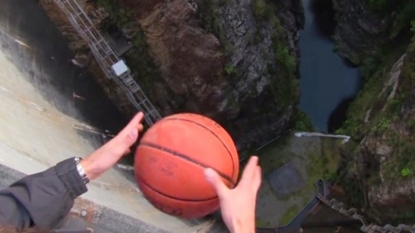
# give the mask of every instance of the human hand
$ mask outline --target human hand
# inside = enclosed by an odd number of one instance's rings
[[[221,213],[224,221],[231,233],[255,233],[255,214],[256,198],[261,182],[261,169],[258,165],[258,157],[252,156],[249,161],[244,170],[240,181],[236,188],[230,189],[225,185],[219,175],[214,170],[209,168],[205,169],[205,177],[216,191],[220,200]]]
[[[95,179],[101,175],[109,169],[124,155],[130,152],[130,147],[137,141],[139,134],[143,129],[141,122],[144,116],[145,115],[141,112],[136,114],[123,130],[119,133],[112,139],[90,155],[81,161],[80,163],[84,170],[88,178],[91,180]]]

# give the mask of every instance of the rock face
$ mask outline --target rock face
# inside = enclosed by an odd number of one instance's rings
[[[259,146],[267,141],[284,133],[289,128],[298,99],[296,73],[299,56],[297,43],[298,37],[298,29],[302,27],[304,19],[301,0],[267,1],[253,1],[245,0],[241,1],[227,0],[216,1],[196,0],[159,0],[153,1],[113,0],[93,1],[79,0],[98,28],[107,19],[116,24],[135,44],[136,48],[126,54],[127,63],[133,72],[138,70],[135,76],[139,84],[163,116],[179,112],[191,112],[203,114],[220,122],[232,135],[240,149]],[[52,19],[67,38],[71,46],[76,52],[87,51],[87,47],[52,1],[43,0],[42,4]],[[130,114],[134,109],[116,86],[104,78],[95,62],[91,62],[88,68],[93,71],[107,92],[124,112]],[[125,23],[125,12],[130,12],[129,22]],[[268,18],[257,17],[265,11]],[[210,26],[219,30],[208,30]],[[205,9],[211,10],[207,15]],[[150,58],[143,59],[144,54]],[[141,31],[141,37],[136,36]],[[254,9],[254,5],[261,7]]]
[[[343,185],[347,187],[351,183],[356,183],[356,179],[360,184],[348,187],[348,193],[353,193],[353,189],[362,185],[365,196],[364,200],[369,216],[383,223],[396,223],[413,222],[415,201],[415,173],[413,169],[415,165],[415,94],[415,43],[413,37],[411,42],[408,24],[414,19],[411,10],[415,9],[412,2],[374,1],[346,0],[333,0],[338,25],[336,29],[335,36],[340,54],[353,62],[362,66],[367,83],[362,91],[349,108],[348,118],[343,128],[346,134],[351,135],[357,145],[349,149],[354,151],[345,169],[349,175]],[[383,17],[377,14],[367,5],[369,1],[384,9]],[[360,63],[366,59],[381,60],[374,63]],[[379,53],[389,59],[379,59]],[[383,47],[394,48],[392,52]],[[406,50],[399,48],[408,46]],[[400,40],[397,44],[395,39]],[[391,4],[388,9],[387,4]]]
[[[220,53],[220,41],[212,35],[204,32],[198,25],[195,15],[196,12],[192,5],[185,1],[180,1],[176,0],[163,2],[155,6],[146,17],[140,17],[139,21],[147,38],[150,50],[156,63],[160,68],[162,80],[158,83],[159,93],[152,95],[152,101],[156,103],[161,107],[163,115],[167,115],[179,111],[199,112],[212,117],[217,117],[218,114],[225,113],[232,110],[227,107],[227,101],[224,90],[227,84],[227,81],[221,72],[224,68],[224,58]]]
[[[338,44],[338,50],[340,55],[356,64],[360,62],[365,55],[372,55],[375,53],[378,44],[387,40],[387,31],[390,22],[389,18],[381,17],[369,10],[368,1],[364,0],[333,0],[333,5],[336,15],[337,26],[335,30],[334,38]]]
[[[220,122],[232,135],[240,149],[259,146],[265,142],[284,133],[289,126],[297,100],[293,93],[293,98],[279,99],[272,91],[276,78],[280,82],[295,82],[295,75],[289,76],[284,74],[290,73],[294,74],[299,55],[297,44],[297,30],[301,27],[302,11],[298,1],[284,1],[285,7],[273,12],[274,15],[281,16],[283,40],[279,45],[273,41],[274,24],[255,17],[251,2],[247,0],[239,1],[227,0],[220,4],[216,2],[175,0],[167,1],[141,1],[120,0],[121,6],[134,10],[134,16],[140,24],[146,37],[150,53],[161,73],[153,88],[148,90],[151,99],[160,109],[163,115],[186,111],[204,114]],[[294,67],[289,68],[278,66],[273,52],[276,46],[286,47],[294,62]],[[220,29],[213,31],[206,30],[209,25]],[[295,94],[297,86],[290,87]],[[213,21],[207,22],[207,16]],[[270,7],[273,3],[266,2]],[[270,69],[276,74],[271,74]]]
[[[400,56],[398,60],[386,70],[387,65],[382,65],[369,79],[369,83],[360,95],[350,107],[348,119],[345,126],[347,134],[352,136],[357,143],[356,147],[352,148],[355,152],[353,157],[349,159],[349,165],[345,167],[349,175],[346,182],[353,183],[359,182],[364,185],[365,199],[365,206],[369,210],[368,215],[382,223],[399,222],[404,222],[411,218],[415,204],[415,174],[413,169],[415,165],[415,119],[415,43],[413,42],[404,54]],[[349,193],[354,192],[349,189]]]
[[[273,0],[274,4],[278,4],[277,10],[277,14],[282,24],[283,28],[285,28],[288,33],[288,40],[290,47],[295,53],[295,56],[298,62],[301,55],[301,52],[297,44],[299,39],[300,34],[299,29],[304,29],[305,18],[303,5],[301,0],[283,0],[279,1],[277,0]]]
[[[381,221],[386,222],[394,219],[398,220],[410,217],[413,213],[413,208],[415,205],[415,178],[413,169],[415,162],[414,156],[415,150],[415,104],[415,44],[412,44],[405,55],[398,60],[384,80],[382,90],[379,95],[379,98],[385,99],[384,105],[376,110],[372,110],[371,116],[368,121],[367,125],[372,127],[360,144],[359,148],[360,154],[364,156],[366,161],[376,168],[369,171],[365,167],[364,169],[373,180],[368,182],[368,199],[370,207],[373,211],[375,217]],[[407,175],[402,171],[407,168],[409,173]]]

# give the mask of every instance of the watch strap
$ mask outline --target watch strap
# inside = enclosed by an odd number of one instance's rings
[[[80,161],[83,159],[79,157],[75,157],[76,167],[78,172],[84,183],[84,184],[88,184],[90,181],[85,172],[81,164],[80,165]]]

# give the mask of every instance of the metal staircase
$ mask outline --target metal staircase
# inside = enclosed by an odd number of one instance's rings
[[[92,22],[79,4],[77,0],[53,0],[66,14],[72,25],[88,44],[96,60],[108,78],[114,80],[125,92],[130,102],[140,111],[145,112],[145,120],[148,125],[151,126],[156,122],[162,118],[159,113],[146,96],[136,81],[134,80],[130,70],[118,76],[112,71],[112,66],[121,60],[111,48],[105,39]]]
[[[393,225],[388,224],[384,226],[380,226],[373,224],[369,224],[365,219],[363,215],[359,214],[357,209],[353,208],[346,208],[344,204],[340,202],[333,198],[329,200],[317,193],[316,197],[323,203],[327,206],[340,213],[353,219],[360,221],[362,225],[360,229],[362,232],[369,233],[405,233],[403,232],[415,233],[415,225],[410,225],[400,224],[396,227],[392,226]]]

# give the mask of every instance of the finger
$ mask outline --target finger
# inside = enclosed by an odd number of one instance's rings
[[[126,155],[130,153],[131,151],[130,147],[129,149],[128,147],[127,149],[124,153],[123,155]]]
[[[217,173],[217,172],[210,168],[206,168],[204,172],[206,180],[208,181],[215,190],[218,195],[220,199],[225,197],[226,194],[229,190],[227,186],[225,185],[220,177]]]
[[[257,156],[253,156],[249,159],[248,163],[244,169],[240,183],[241,186],[250,186],[254,178],[255,173],[258,161],[258,157]]]
[[[262,178],[262,170],[260,166],[257,166],[255,172],[255,174],[252,186],[253,187],[253,191],[256,193],[257,193],[260,187]]]
[[[129,134],[131,130],[135,129],[139,129],[137,128],[142,124],[140,124],[144,117],[144,114],[141,112],[140,112],[136,114],[124,128],[120,133],[121,134]]]
[[[143,131],[144,127],[143,124],[139,124],[138,127],[137,127],[139,132]]]

